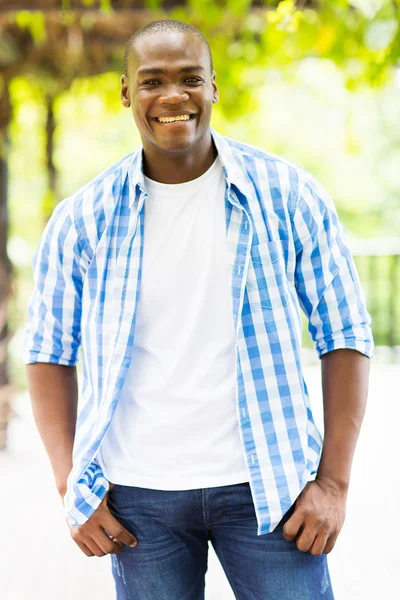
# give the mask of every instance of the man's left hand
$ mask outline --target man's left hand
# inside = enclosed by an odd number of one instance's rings
[[[346,511],[347,492],[329,480],[317,479],[308,482],[296,501],[294,512],[283,527],[283,536],[287,541],[291,541],[298,535],[296,543],[298,549],[303,552],[309,552],[317,557],[323,553],[328,554],[333,548],[344,523]]]

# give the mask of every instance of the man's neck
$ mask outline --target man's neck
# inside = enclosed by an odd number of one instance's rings
[[[188,152],[187,154],[178,156],[172,156],[165,153],[157,153],[157,157],[144,149],[143,156],[143,162],[144,174],[149,178],[160,183],[171,184],[177,184],[186,182],[197,178],[204,174],[212,165],[216,158],[218,153],[212,140],[206,148]]]

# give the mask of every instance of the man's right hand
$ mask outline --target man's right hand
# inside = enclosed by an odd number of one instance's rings
[[[84,524],[73,526],[68,525],[70,529],[71,537],[84,553],[89,557],[94,556],[101,557],[107,554],[119,554],[122,550],[122,543],[134,548],[138,543],[135,537],[130,533],[112,516],[107,504],[107,498],[109,493],[108,491],[101,503],[89,519]],[[112,536],[111,539],[106,531]],[[110,491],[113,484],[110,484]]]

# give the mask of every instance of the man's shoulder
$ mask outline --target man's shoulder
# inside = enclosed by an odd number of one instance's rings
[[[117,161],[84,184],[68,197],[69,204],[74,213],[83,211],[87,212],[91,210],[95,212],[97,204],[104,205],[104,195],[107,194],[117,199],[127,175],[128,169],[135,152],[132,152]]]
[[[225,140],[232,149],[235,154],[239,157],[246,157],[250,159],[259,159],[265,162],[267,168],[276,168],[277,164],[281,165],[303,177],[307,177],[312,175],[304,167],[291,160],[266,150],[260,147],[235,139],[224,136]]]
[[[54,209],[52,221],[67,219],[74,223],[74,227],[83,245],[86,249],[95,247],[123,191],[128,174],[128,170],[135,152],[133,152],[120,159],[97,175],[72,194],[59,202]],[[90,256],[93,251],[87,251]]]

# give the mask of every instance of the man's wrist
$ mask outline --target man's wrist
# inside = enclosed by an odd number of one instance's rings
[[[320,482],[331,487],[341,493],[347,495],[349,486],[349,481],[331,476],[324,475],[321,473],[317,473],[315,480]]]

